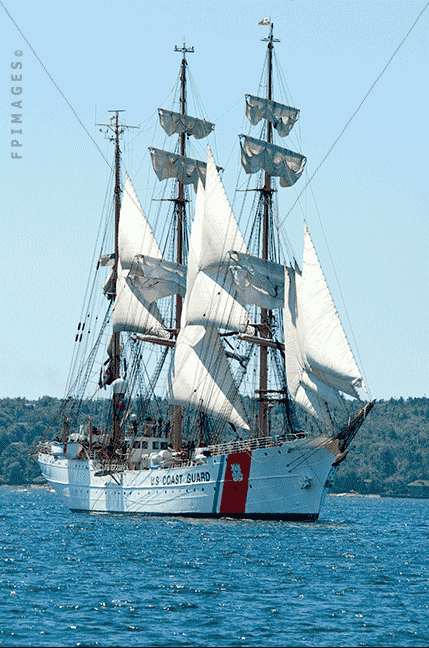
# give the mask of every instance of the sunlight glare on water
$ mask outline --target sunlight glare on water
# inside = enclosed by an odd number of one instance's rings
[[[319,523],[297,523],[222,519],[218,520],[74,513],[62,506],[57,496],[46,489],[20,489],[0,488],[2,526],[0,543],[2,619],[0,645],[9,646],[361,646],[421,646],[429,644],[427,560],[429,501],[350,497],[328,497]]]

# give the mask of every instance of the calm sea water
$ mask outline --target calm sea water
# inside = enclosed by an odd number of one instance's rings
[[[348,497],[328,497],[320,521],[314,524],[265,521],[202,520],[74,513],[69,512],[54,493],[44,489],[0,488],[0,591],[1,613],[0,646],[429,646],[428,591],[429,501]]]

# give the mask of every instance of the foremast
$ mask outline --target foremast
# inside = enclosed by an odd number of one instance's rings
[[[114,301],[116,300],[119,271],[119,226],[121,206],[121,185],[120,181],[121,161],[120,138],[127,128],[139,128],[135,126],[130,126],[119,122],[119,113],[126,112],[123,110],[111,110],[107,112],[114,114],[110,117],[111,122],[107,124],[96,124],[106,128],[114,134],[108,137],[115,144],[115,177],[114,196],[115,208],[114,231],[114,256],[112,274],[112,279],[109,297]],[[112,453],[114,453],[120,443],[121,431],[121,419],[120,402],[124,396],[121,392],[114,389],[112,396]],[[111,384],[120,379],[121,352],[120,331],[115,331],[112,335],[111,341],[112,349],[111,361],[110,365],[111,369]]]

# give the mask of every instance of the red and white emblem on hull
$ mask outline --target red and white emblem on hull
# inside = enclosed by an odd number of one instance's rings
[[[247,496],[249,483],[249,478],[251,462],[251,452],[242,452],[228,455],[219,513],[222,515],[245,514]]]
[[[237,482],[238,481],[242,481],[243,479],[243,475],[241,471],[241,467],[240,464],[231,464],[232,476],[233,481]]]

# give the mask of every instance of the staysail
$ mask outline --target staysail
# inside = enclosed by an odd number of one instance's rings
[[[166,338],[170,335],[165,329],[160,312],[156,304],[156,300],[164,296],[165,288],[161,282],[148,281],[141,269],[140,261],[143,252],[150,256],[154,265],[160,265],[164,263],[161,252],[140,204],[129,176],[127,174],[120,211],[118,239],[119,255],[117,272],[116,295],[112,313],[113,332],[125,331],[139,333],[148,333]]]
[[[153,233],[140,204],[129,176],[127,174],[121,207],[119,226],[119,253],[123,275],[127,280],[127,284],[134,293],[150,304],[159,299],[174,294],[185,294],[186,272],[185,266],[164,259]]]
[[[247,253],[247,249],[229,203],[210,150],[208,149],[206,184],[204,198],[199,204],[195,214],[190,241],[188,284],[186,302],[186,324],[200,324],[235,330],[245,330],[250,320],[249,316],[238,293],[233,276],[229,271],[229,250]]]
[[[257,125],[261,119],[266,119],[271,122],[278,133],[280,137],[288,136],[299,116],[300,110],[265,98],[263,98],[248,94],[246,96],[246,115],[252,125]]]
[[[190,406],[204,411],[228,421],[241,428],[249,429],[246,414],[237,390],[217,328],[194,325],[188,325],[181,328],[176,343],[173,362],[170,371],[167,395],[169,402],[173,404]]]
[[[326,402],[335,406],[342,404],[340,392],[359,398],[356,388],[366,389],[347,340],[323,273],[307,227],[305,224],[303,265],[302,274],[297,268],[287,267],[285,271],[285,299],[284,316],[286,367],[287,380],[290,393],[293,398],[312,414],[323,419],[326,414]]]
[[[246,415],[216,326],[245,328],[249,319],[248,313],[237,300],[232,278],[226,284],[223,280],[228,271],[228,244],[245,250],[245,245],[229,206],[210,149],[208,151],[206,188],[199,182],[193,223],[189,246],[187,281],[187,290],[183,305],[181,328],[176,341],[173,361],[170,370],[168,393],[169,402],[178,405],[188,405],[229,421],[234,426],[249,429]],[[227,243],[221,239],[224,232]]]
[[[126,174],[126,180],[124,188],[121,206],[119,224],[119,254],[123,270],[130,269],[134,261],[136,255],[142,254],[161,259],[162,255],[151,228],[146,218],[128,174]]]

